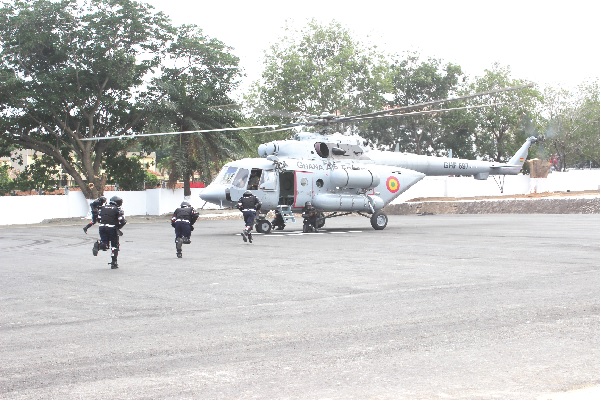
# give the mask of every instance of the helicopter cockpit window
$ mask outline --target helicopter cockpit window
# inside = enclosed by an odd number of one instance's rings
[[[261,179],[259,186],[260,189],[271,190],[275,189],[276,176],[276,172],[272,170],[264,170]]]
[[[222,170],[219,176],[221,177],[220,183],[223,184],[231,184],[235,174],[238,168],[236,167],[225,166]]]
[[[233,181],[233,186],[240,188],[245,188],[248,178],[249,174],[249,170],[244,168],[240,168],[237,173]]]

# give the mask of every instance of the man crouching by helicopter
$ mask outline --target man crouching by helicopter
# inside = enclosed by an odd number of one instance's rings
[[[318,212],[316,208],[312,204],[310,201],[307,201],[303,209],[301,214],[304,219],[303,224],[303,232],[318,232],[317,224],[318,216]]]
[[[126,223],[122,206],[123,200],[117,196],[112,196],[108,204],[103,206],[99,209],[98,216],[100,241],[95,241],[93,248],[93,255],[97,256],[99,250],[107,251],[110,243],[111,253],[111,269],[118,269],[117,259],[119,248],[119,231]]]
[[[261,209],[261,202],[251,191],[247,190],[239,200],[237,206],[239,210],[243,213],[243,218],[245,222],[245,228],[241,234],[243,238],[244,242],[248,242],[252,243],[252,227],[254,223],[256,215],[256,211]]]
[[[176,252],[177,258],[182,258],[182,244],[190,244],[191,233],[194,229],[193,225],[199,217],[199,214],[188,202],[184,201],[174,212],[171,219],[171,224],[175,231],[175,236]]]

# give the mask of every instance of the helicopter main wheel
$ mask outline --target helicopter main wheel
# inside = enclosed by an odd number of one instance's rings
[[[272,228],[271,223],[267,220],[258,220],[256,225],[255,228],[257,232],[262,233],[270,233],[270,232]]]
[[[376,230],[382,230],[386,227],[388,222],[388,218],[386,214],[380,211],[378,211],[371,216],[370,220],[372,227]]]

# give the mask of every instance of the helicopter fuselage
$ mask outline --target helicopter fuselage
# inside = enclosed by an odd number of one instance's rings
[[[342,161],[320,158],[306,159],[269,157],[271,158],[246,158],[226,164],[214,181],[201,192],[200,196],[203,200],[226,207],[234,207],[239,199],[246,190],[251,190],[261,201],[263,211],[273,210],[280,206],[288,206],[294,211],[300,211],[308,201],[323,212],[359,212],[372,213],[384,207],[424,177],[423,173],[401,168],[392,167],[376,164],[371,161],[348,160]]]

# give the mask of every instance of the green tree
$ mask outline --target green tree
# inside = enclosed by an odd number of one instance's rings
[[[10,168],[10,166],[1,164],[3,165],[0,165],[0,195],[6,195],[11,189],[12,191],[12,181],[9,174]]]
[[[448,114],[444,113],[436,115],[408,115],[400,117],[389,117],[378,119],[367,124],[369,138],[380,148],[391,149],[397,143],[401,151],[413,152],[419,154],[441,155],[451,148],[462,153],[466,158],[470,156],[471,148],[466,135],[469,128],[461,118],[466,114],[459,112]],[[449,98],[451,94],[456,93],[458,85],[463,76],[460,66],[449,63],[445,64],[440,60],[431,58],[423,61],[418,54],[410,54],[403,58],[397,58],[391,63],[388,72],[392,86],[391,91],[392,98],[388,105],[390,107],[404,107]],[[436,107],[448,107],[450,104],[441,104]]]
[[[578,118],[583,122],[583,126],[580,132],[579,140],[577,148],[580,154],[581,162],[585,164],[588,162],[589,167],[600,168],[600,112],[599,89],[599,82],[596,80],[589,83],[584,84],[580,87],[581,101],[578,106]]]
[[[246,99],[256,113],[251,115],[258,118],[261,123],[288,123],[295,117],[318,114],[325,112],[348,115],[373,111],[374,106],[380,107],[384,105],[383,95],[387,88],[384,58],[373,49],[367,48],[352,38],[351,33],[334,20],[328,26],[323,26],[313,20],[307,23],[306,29],[295,33],[287,27],[287,34],[266,53],[264,68],[261,80],[255,84]]]
[[[532,122],[541,121],[537,111],[543,95],[526,81],[512,78],[509,67],[504,67],[496,64],[490,69],[485,70],[485,75],[476,78],[474,82],[469,85],[468,93],[478,93],[502,88],[517,87],[523,87],[512,91],[502,92],[490,97],[490,101],[493,106],[469,110],[476,125],[474,136],[474,142],[477,155],[485,160],[501,162],[507,161],[523,143],[527,137],[532,134],[528,132]]]
[[[4,3],[0,11],[0,31],[2,40],[0,44],[1,66],[0,99],[2,143],[22,148],[33,149],[49,156],[71,176],[89,198],[95,198],[102,189],[99,174],[106,156],[127,147],[127,142],[101,141],[81,141],[85,138],[110,134],[127,134],[140,130],[149,111],[141,109],[138,101],[143,83],[143,78],[159,65],[160,55],[171,29],[164,15],[151,14],[148,6],[129,0],[77,1],[73,0],[24,2],[19,1]],[[94,189],[88,189],[86,182],[94,183]]]
[[[570,91],[563,89],[548,88],[545,92],[545,100],[542,112],[546,117],[545,142],[545,149],[548,156],[557,156],[559,161],[559,169],[564,170],[569,167],[599,167],[599,135],[600,131],[599,120],[599,97],[598,80],[588,83],[584,83],[575,91]]]
[[[46,155],[39,156],[35,155],[33,157],[34,161],[20,172],[15,179],[13,185],[14,188],[24,191],[34,190],[45,191],[55,190],[58,186],[60,181],[60,172],[52,158]]]
[[[182,75],[168,65],[171,61],[191,57],[190,64],[198,63],[195,73],[211,70],[211,74],[203,76],[205,88],[231,88],[231,75],[237,74],[237,68],[229,68],[238,61],[230,57],[228,67],[216,72],[202,63],[211,63],[212,51],[222,52],[216,57],[224,61],[227,53],[210,44],[205,47],[204,59],[196,57],[193,51],[187,53],[181,49],[200,45],[205,36],[195,42],[195,33],[189,30],[190,36],[180,35],[163,13],[154,14],[151,6],[131,0],[35,0],[31,2],[18,1],[2,3],[0,10],[0,132],[0,147],[35,149],[49,156],[71,176],[89,198],[95,198],[103,190],[100,172],[106,167],[107,157],[118,155],[133,145],[136,140],[84,141],[91,137],[114,136],[138,134],[147,128],[150,117],[161,116],[172,117],[161,109],[167,105],[165,99],[173,95],[168,84],[175,86]],[[182,93],[189,105],[206,100],[196,94]],[[170,130],[175,127],[198,127],[193,124],[183,126],[177,121],[162,121]],[[90,189],[86,184],[90,182],[94,184]]]
[[[160,182],[157,176],[147,171],[145,171],[145,179],[144,177],[145,185],[145,189],[150,189],[154,188],[159,185],[160,185]]]
[[[235,127],[242,119],[237,111],[218,107],[234,103],[228,95],[237,87],[240,74],[237,58],[229,53],[230,49],[218,40],[206,37],[196,26],[184,25],[178,29],[176,40],[169,47],[169,64],[164,63],[161,76],[153,81],[150,99],[159,100],[156,113],[152,115],[151,125],[158,130],[183,132],[230,127]],[[169,157],[167,165],[169,173],[169,184],[172,188],[179,179],[183,179],[185,196],[190,195],[190,180],[195,172],[202,172],[210,177],[212,163],[230,158],[247,143],[239,132],[210,132],[206,133],[185,133],[166,136],[153,144],[166,150]]]
[[[119,190],[132,191],[144,190],[146,176],[146,171],[141,165],[140,158],[136,156],[128,157],[124,154],[120,154],[116,155],[107,155],[106,173],[107,183],[118,184]]]

